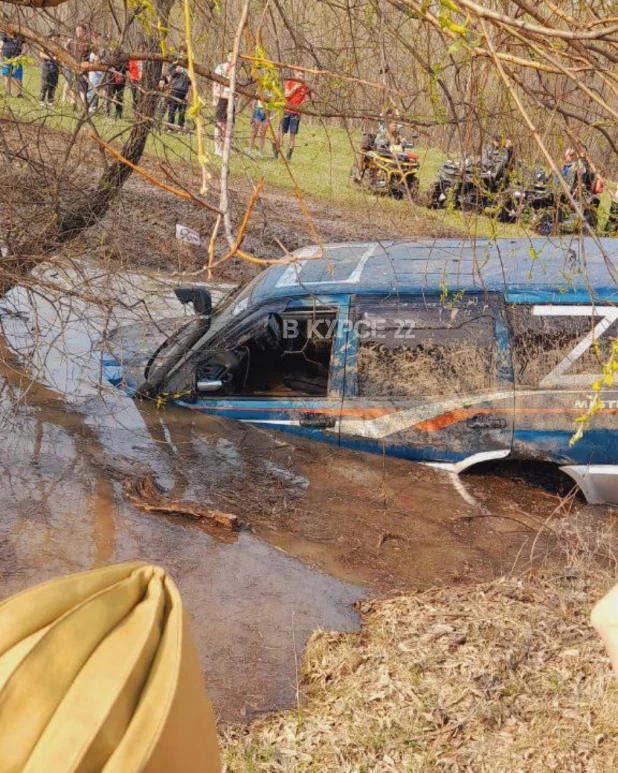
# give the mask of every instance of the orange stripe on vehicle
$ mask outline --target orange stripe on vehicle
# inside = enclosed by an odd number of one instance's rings
[[[503,414],[512,414],[527,415],[575,413],[579,415],[585,412],[584,409],[573,407],[567,407],[563,408],[516,408],[460,409],[455,410],[417,424],[413,425],[415,429],[428,432],[437,431],[453,425],[473,416],[480,415]],[[601,413],[613,415],[618,414],[618,409],[604,409]]]

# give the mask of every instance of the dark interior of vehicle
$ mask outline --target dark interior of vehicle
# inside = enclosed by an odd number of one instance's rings
[[[221,381],[222,386],[209,396],[248,396],[281,397],[300,396],[327,396],[329,367],[336,324],[336,310],[323,310],[298,310],[269,315],[260,319],[245,335],[240,337],[238,345],[210,356],[207,361],[198,367],[196,375],[197,392],[200,393],[199,385],[208,382]]]

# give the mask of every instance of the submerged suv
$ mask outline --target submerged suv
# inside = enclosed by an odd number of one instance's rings
[[[603,393],[604,407],[578,442],[571,444],[576,419],[588,410],[592,383],[600,376],[618,332],[618,288],[612,268],[618,249],[616,240],[583,240],[511,239],[488,241],[421,240],[413,242],[342,244],[298,250],[292,260],[270,268],[213,312],[207,290],[196,286],[177,289],[180,300],[193,302],[197,314],[158,349],[143,366],[132,370],[109,358],[103,363],[109,380],[137,394],[193,410],[297,433],[342,446],[444,465],[458,473],[478,462],[505,457],[553,461],[573,477],[590,501],[618,502],[618,389],[610,385]]]

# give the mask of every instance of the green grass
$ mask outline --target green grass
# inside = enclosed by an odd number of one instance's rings
[[[303,117],[291,167],[292,177],[281,159],[276,161],[272,158],[271,143],[267,138],[265,158],[251,157],[247,152],[250,125],[248,108],[241,111],[235,126],[235,148],[231,165],[232,180],[254,183],[264,176],[266,185],[293,192],[297,183],[304,194],[322,201],[334,201],[341,206],[375,212],[376,197],[348,181],[356,148],[359,144],[360,132],[349,132],[342,127],[307,116]],[[432,211],[421,205],[446,156],[440,149],[429,147],[417,147],[414,151],[420,154],[420,197],[411,214],[423,219],[424,233],[431,232],[431,223],[465,235],[486,237],[523,235],[526,230],[516,225],[505,225],[490,217],[456,211]],[[28,99],[1,99],[0,114],[5,118],[12,116],[23,122],[33,122],[58,131],[73,132],[80,114],[59,100],[65,80],[61,75],[55,106],[50,110],[39,105],[40,69],[32,64],[25,67],[25,87]],[[174,134],[155,130],[148,139],[146,155],[164,160],[172,166],[177,161],[196,163],[196,138],[194,132]],[[128,87],[125,91],[125,116],[130,119],[117,122],[97,114],[92,117],[92,124],[104,139],[121,143],[131,129],[132,101]],[[202,96],[206,100],[205,117],[208,129],[207,148],[214,178],[220,173],[220,159],[214,155],[212,137],[213,118],[209,100],[210,90],[205,85]],[[379,210],[394,219],[405,218],[410,215],[409,202],[382,198]],[[609,195],[603,203],[601,217],[604,222],[609,204]]]

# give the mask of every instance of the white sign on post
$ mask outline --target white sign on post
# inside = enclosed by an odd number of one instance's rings
[[[201,246],[201,241],[200,234],[196,231],[178,223],[176,226],[176,236],[177,240],[196,246]]]

